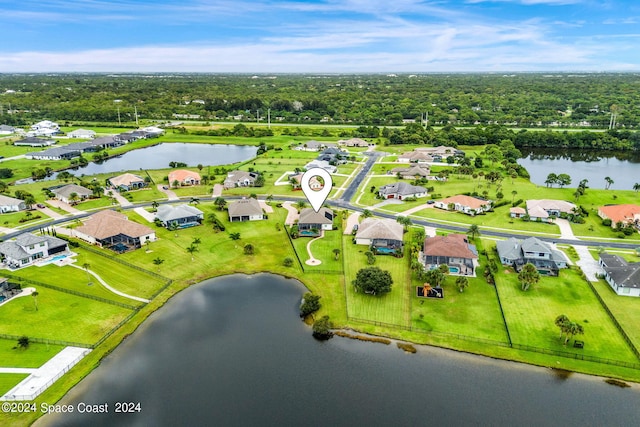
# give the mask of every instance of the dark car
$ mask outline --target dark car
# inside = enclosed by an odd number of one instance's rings
[[[45,205],[43,204],[37,204],[36,206],[41,209],[45,208]]]
[[[426,202],[428,203],[427,204],[431,205],[435,203],[435,202],[434,200],[430,200]]]
[[[168,186],[163,186],[162,189],[164,190],[168,190]]]

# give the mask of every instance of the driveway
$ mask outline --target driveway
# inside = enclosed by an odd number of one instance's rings
[[[49,208],[45,207],[46,208],[39,208],[38,210],[55,220],[56,219],[60,219],[65,217],[64,215],[60,214],[53,210]]]
[[[429,208],[433,208],[433,204],[430,205],[425,203],[425,204],[414,207],[399,213],[395,215],[400,216],[408,216],[416,212]]]
[[[579,245],[573,245],[580,258],[576,263],[582,270],[585,274],[587,278],[590,282],[594,282],[598,281],[597,274],[603,274],[604,272],[598,263],[592,256],[587,246]]]
[[[179,198],[173,190],[167,189],[168,190],[163,189],[164,185],[160,184],[158,184],[157,187],[157,189],[167,195],[169,201],[170,200],[179,200]]]
[[[293,206],[292,202],[288,201],[287,201],[283,203],[283,207],[288,211],[286,220],[285,221],[285,225],[290,225],[288,226],[294,225],[295,221],[299,219],[299,214],[297,208]]]
[[[134,211],[151,223],[153,223],[155,219],[155,217],[154,213],[148,212],[145,208],[139,207],[138,208],[134,208]]]
[[[345,227],[344,232],[345,235],[350,235],[355,225],[359,224],[359,218],[361,214],[360,212],[354,212],[348,216]]]
[[[120,206],[131,206],[132,204],[131,202],[119,194],[120,193],[114,190],[111,190],[111,196],[117,201]],[[105,194],[108,198],[109,196],[107,189],[106,191],[105,189]]]
[[[212,197],[218,197],[222,196],[223,189],[224,189],[223,185],[219,184],[215,184],[213,187],[213,190]]]
[[[79,210],[68,204],[59,200],[50,199],[52,200],[47,200],[46,203],[52,206],[56,207],[72,214],[77,214],[86,213],[83,211]]]
[[[274,212],[273,207],[269,205],[263,200],[259,200],[259,203],[261,207],[267,214],[272,213]]]
[[[565,219],[557,218],[555,221],[559,228],[561,233],[561,238],[564,239],[577,240],[577,238],[575,237],[570,225],[569,221]]]

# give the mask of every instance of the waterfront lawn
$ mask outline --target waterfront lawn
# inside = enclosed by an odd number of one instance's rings
[[[537,285],[533,285],[528,291],[522,291],[516,273],[501,271],[495,276],[505,316],[513,343],[558,351],[587,355],[604,358],[637,363],[636,358],[626,344],[588,285],[575,270],[565,269],[560,272],[560,277],[542,277]],[[586,334],[574,338],[585,342],[584,350],[573,348],[573,338],[566,347],[561,344],[559,328],[554,325],[555,318],[563,313],[573,320],[583,325]]]
[[[0,373],[0,395],[3,395],[9,391],[23,380],[29,376],[29,374],[22,374],[4,373]]]
[[[385,255],[375,255],[376,263],[373,265],[390,272],[393,279],[392,291],[386,294],[374,296],[356,292],[352,284],[358,271],[363,268],[370,267],[364,254],[370,249],[364,245],[354,245],[352,236],[343,236],[344,244],[345,287],[348,317],[356,318],[404,326],[409,326],[409,290],[410,281],[408,249],[405,249],[405,256],[401,258]]]
[[[640,298],[636,297],[621,296],[617,295],[609,285],[604,280],[600,280],[592,284],[609,309],[635,346],[640,350],[640,330],[637,326],[640,325]]]
[[[62,350],[64,346],[59,345],[35,343],[31,342],[26,349],[17,347],[17,340],[0,339],[0,367],[38,368]]]
[[[342,252],[342,230],[333,230],[329,231],[324,231],[324,237],[316,240],[311,243],[310,248],[314,258],[320,260],[322,263],[316,266],[308,265],[304,262],[310,258],[307,249],[307,244],[313,239],[306,237],[301,237],[293,240],[293,244],[297,254],[304,265],[305,271],[310,272],[314,270],[326,270],[339,272],[343,273]],[[337,261],[332,249],[340,249],[341,253]]]
[[[93,284],[88,286],[89,280],[86,271],[69,266],[58,266],[53,264],[49,264],[44,266],[38,267],[34,266],[18,270],[12,274],[21,277],[77,292],[109,300],[134,306],[138,305],[141,303],[115,294],[103,287],[92,275],[90,280]],[[109,281],[111,277],[105,278],[103,275],[103,279],[112,286],[117,287]],[[81,267],[84,261],[80,261],[75,264]],[[94,264],[91,264],[89,270],[94,270]],[[29,284],[23,284],[23,287],[32,286]]]
[[[478,277],[468,277],[469,285],[461,294],[454,282],[458,276],[448,275],[443,286],[444,298],[440,299],[417,297],[416,287],[424,285],[414,277],[411,288],[411,316],[412,326],[417,329],[461,335],[468,337],[488,339],[508,343],[508,339],[496,293],[495,288],[487,283],[482,274],[486,265],[486,257],[480,256],[480,266],[476,270]]]
[[[36,310],[33,297],[14,298],[1,307],[3,318],[3,333],[20,336],[25,336],[90,344],[95,343],[131,313],[131,310],[108,304],[42,287],[35,286],[39,294],[37,298],[38,310]]]
[[[77,265],[81,266],[86,263],[90,264],[89,269],[99,275],[107,284],[116,289],[129,295],[145,298],[149,298],[165,284],[165,280],[139,270],[134,269],[117,261],[81,248],[77,248],[73,250],[78,253],[77,261]],[[120,257],[122,256],[106,249],[102,249],[106,255]],[[144,247],[131,252],[140,254],[146,252]],[[91,278],[94,283],[93,287],[101,286],[94,277]],[[127,304],[136,305],[135,301],[127,299]],[[150,250],[154,250],[154,243],[151,243]],[[150,270],[152,266],[142,267]],[[84,274],[82,270],[77,271]],[[86,273],[84,279],[87,280]]]

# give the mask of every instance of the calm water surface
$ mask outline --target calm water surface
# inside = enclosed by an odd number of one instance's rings
[[[115,402],[140,402],[143,411],[137,414],[71,415],[45,417],[40,424],[58,426],[366,426],[474,425],[507,426],[521,425],[542,426],[631,426],[640,424],[639,388],[622,389],[605,384],[601,379],[576,374],[562,381],[545,369],[425,347],[414,355],[408,355],[394,347],[339,338],[324,342],[315,341],[297,315],[297,306],[305,290],[299,282],[265,274],[251,276],[235,275],[206,281],[179,294],[103,361],[102,365],[70,392],[63,402],[108,403],[112,410]]]
[[[603,189],[606,184],[605,177],[610,177],[614,182],[609,189],[632,190],[634,184],[640,182],[640,153],[627,151],[621,152],[594,150],[537,149],[528,150],[524,149],[522,151],[524,158],[519,159],[518,163],[525,167],[531,176],[531,181],[538,185],[545,185],[545,180],[550,173],[567,173],[573,179],[569,187],[576,188],[582,179],[588,179],[588,187]]]
[[[155,146],[133,150],[126,153],[119,157],[110,159],[101,163],[90,163],[85,167],[69,171],[77,175],[82,174],[89,175],[139,169],[154,169],[169,168],[169,162],[181,162],[193,167],[202,164],[208,166],[225,165],[248,160],[256,156],[257,147],[250,146],[210,144],[186,143],[163,143]]]

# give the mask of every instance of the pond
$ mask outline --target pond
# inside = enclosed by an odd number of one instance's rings
[[[640,425],[639,388],[622,389],[605,384],[602,379],[580,375],[556,376],[551,370],[423,346],[412,356],[394,347],[339,338],[320,343],[312,338],[310,328],[298,319],[297,309],[305,289],[300,282],[268,274],[252,275],[235,275],[212,279],[193,286],[173,298],[105,359],[59,403],[108,403],[112,411],[107,414],[70,414],[48,416],[41,420],[43,425],[64,426],[174,426],[179,425],[254,426],[295,426],[304,425],[349,426],[489,425],[496,426],[529,425],[551,426],[620,425]],[[130,414],[114,413],[115,402],[139,402],[141,410]]]
[[[575,188],[582,179],[588,179],[588,187],[604,189],[606,185],[605,177],[609,177],[614,181],[609,189],[633,190],[634,184],[640,182],[640,152],[627,151],[623,152],[596,150],[541,149],[522,149],[523,157],[517,162],[526,168],[531,177],[531,181],[538,185],[545,185],[545,180],[550,173],[560,174],[565,173],[571,177],[572,181],[569,187]]]

